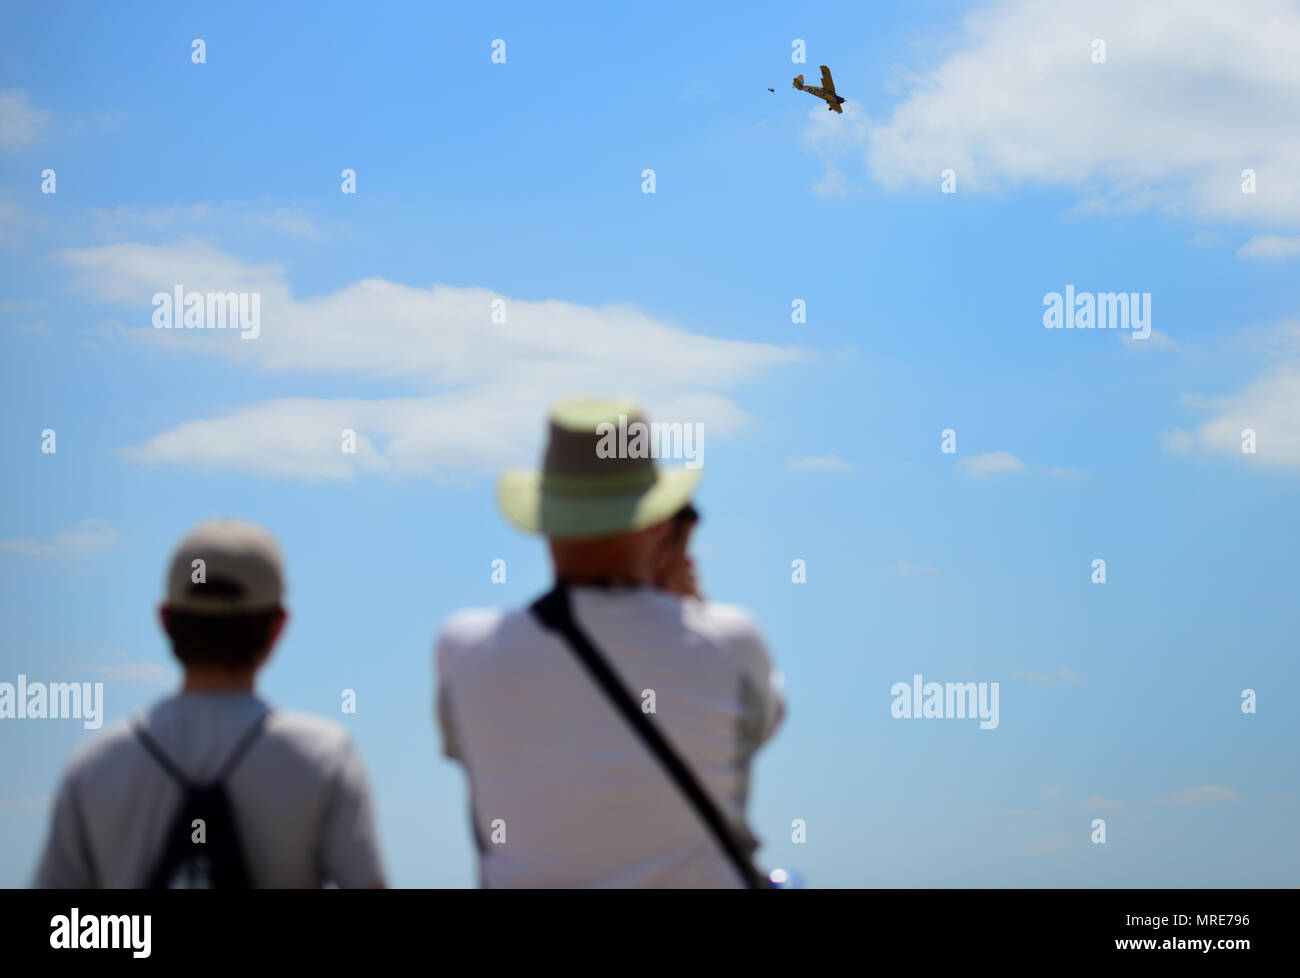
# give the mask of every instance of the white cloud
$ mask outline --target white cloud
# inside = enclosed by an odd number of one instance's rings
[[[1300,804],[1300,796],[1288,793],[1277,793],[1262,797],[1260,802],[1267,805],[1279,805],[1290,806]]]
[[[322,237],[322,234],[310,217],[301,212],[281,208],[269,213],[254,213],[246,216],[245,224],[251,227],[266,229],[293,236],[314,239]]]
[[[1128,0],[999,0],[969,14],[941,64],[904,78],[904,94],[887,119],[865,121],[864,159],[872,175],[890,189],[925,186],[937,192],[940,170],[954,168],[961,194],[1027,184],[1070,188],[1080,194],[1083,210],[1169,208],[1215,219],[1264,219],[1300,225],[1300,130],[1292,124],[1300,86],[1300,7],[1285,0],[1148,0],[1138,4]],[[1243,194],[1241,172],[1249,167],[1257,172],[1257,194]],[[1106,63],[1092,63],[1092,42],[1099,37],[1107,43]]]
[[[1005,451],[981,454],[960,459],[957,464],[958,470],[969,477],[979,478],[1011,472],[1025,472],[1025,466],[1017,457]]]
[[[1039,817],[1042,813],[1032,809],[1008,807],[991,807],[993,808],[966,809],[970,814],[979,815],[986,815],[1001,818]]]
[[[102,666],[98,669],[99,674],[114,680],[121,680],[149,685],[166,685],[174,680],[174,672],[161,664],[153,661],[136,662]]]
[[[42,307],[42,302],[37,300],[0,300],[0,318],[10,319],[17,330],[28,333],[44,333],[50,331],[49,325],[34,316]]]
[[[0,199],[0,246],[7,248],[19,248],[27,245],[29,231],[43,227],[46,223],[42,215],[25,207],[21,207],[7,199]]]
[[[1049,855],[1065,852],[1077,847],[1077,838],[1071,834],[1063,833],[1057,835],[1041,836],[1032,838],[1024,842],[1021,847],[1021,851],[1031,854],[1040,855]]]
[[[19,314],[30,313],[42,308],[42,301],[27,299],[22,300],[14,299],[0,299],[0,315]]]
[[[1147,336],[1140,339],[1135,337],[1131,332],[1125,331],[1118,334],[1121,341],[1127,349],[1137,352],[1174,349],[1177,345],[1169,336],[1152,328]]]
[[[1174,805],[1191,805],[1233,802],[1240,800],[1239,794],[1234,788],[1215,785],[1207,785],[1182,790],[1163,796],[1160,800],[1163,804]]]
[[[116,236],[132,233],[138,229],[160,229],[178,223],[194,224],[213,215],[214,209],[211,205],[202,202],[191,205],[173,205],[153,207],[145,207],[123,204],[110,208],[95,208],[90,211],[90,218],[98,232],[105,235]]]
[[[1247,346],[1269,353],[1300,354],[1300,320],[1289,320],[1273,326],[1266,327],[1252,326],[1242,331],[1242,337]]]
[[[178,283],[190,291],[259,291],[263,293],[262,314],[266,318],[268,298],[288,298],[288,290],[283,280],[284,270],[279,264],[250,265],[192,238],[188,238],[175,245],[164,246],[124,243],[57,252],[57,257],[80,273],[80,283],[103,301],[124,303],[140,309],[139,325],[148,325],[153,311],[151,300],[156,291],[170,292]],[[176,336],[193,336],[193,333],[160,331],[158,342],[164,342]]]
[[[1127,811],[1127,806],[1123,803],[1100,795],[1091,795],[1082,799],[1082,807],[1091,812],[1115,813]]]
[[[900,576],[909,576],[923,574],[934,574],[938,572],[937,568],[931,565],[915,564],[904,562],[900,562],[897,566],[897,571]]]
[[[1057,466],[1047,469],[1046,472],[1050,477],[1066,481],[1077,481],[1082,475],[1081,470]]]
[[[802,471],[853,471],[855,467],[835,454],[829,454],[821,457],[790,457],[787,461],[788,466],[791,470]]]
[[[9,89],[0,91],[0,148],[15,148],[25,146],[36,141],[50,117],[50,111],[35,109],[30,105],[28,93],[21,90]]]
[[[151,296],[180,286],[195,292],[255,292],[261,295],[261,335],[248,340],[229,330],[134,330],[143,341],[173,352],[206,353],[256,369],[310,371],[384,379],[412,389],[412,396],[377,400],[279,399],[237,408],[217,417],[188,421],[127,452],[136,458],[310,479],[348,478],[364,472],[426,472],[445,479],[533,459],[547,406],[560,397],[580,393],[631,394],[658,420],[702,423],[707,435],[726,434],[746,422],[748,414],[719,391],[808,356],[803,349],[701,336],[653,319],[627,306],[588,307],[556,300],[516,300],[487,289],[437,285],[422,289],[371,277],[317,298],[295,298],[279,265],[249,265],[193,239],[169,247],[118,244],[61,253],[64,261],[80,272],[82,284],[104,300],[135,306],[142,327],[152,315]],[[341,452],[341,431],[347,427],[357,432],[357,453]],[[492,322],[495,300],[501,300],[506,322]]]
[[[1279,469],[1300,469],[1300,374],[1300,364],[1288,363],[1276,367],[1233,396],[1205,402],[1215,415],[1194,431],[1176,430],[1167,434],[1164,440],[1166,449],[1180,453],[1202,451],[1223,454],[1261,467]],[[1243,453],[1243,429],[1255,431],[1255,453]]]
[[[1247,260],[1284,260],[1300,256],[1300,237],[1291,237],[1275,235],[1260,235],[1253,238],[1240,248],[1237,252],[1238,257]]]
[[[246,228],[307,239],[323,239],[326,232],[305,212],[288,208],[260,209],[269,207],[269,201],[264,199],[255,204],[236,202],[178,204],[159,206],[118,205],[112,208],[95,208],[90,211],[91,228],[101,239],[125,241],[138,238],[140,234],[174,228],[173,233],[198,233],[200,223],[206,228],[218,227],[227,230]],[[346,230],[346,224],[330,223],[332,231]]]
[[[44,812],[48,806],[50,800],[48,796],[31,796],[29,797],[0,797],[0,813],[27,814],[32,814]]]
[[[1073,670],[1066,668],[1062,668],[1055,673],[1047,673],[1039,671],[1024,673],[1013,669],[1011,673],[1012,678],[1025,681],[1035,685],[1055,685],[1060,683],[1079,684],[1084,682],[1083,678]]]
[[[812,188],[815,194],[823,196],[844,196],[851,190],[849,182],[840,165],[841,161],[854,155],[868,136],[871,122],[855,101],[844,104],[841,116],[827,111],[820,103],[808,112],[809,125],[804,134],[805,143],[824,160],[824,173]]]
[[[844,196],[848,193],[849,185],[846,177],[840,169],[829,163],[823,174],[812,187],[813,193],[819,196]]]
[[[118,535],[103,519],[87,518],[45,540],[30,538],[0,540],[0,552],[31,556],[44,556],[57,554],[85,552],[109,546],[119,539]]]

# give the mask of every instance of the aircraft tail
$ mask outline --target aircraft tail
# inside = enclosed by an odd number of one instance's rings
[[[802,90],[804,86],[803,84],[804,80],[803,73],[794,78],[793,83],[794,88]]]

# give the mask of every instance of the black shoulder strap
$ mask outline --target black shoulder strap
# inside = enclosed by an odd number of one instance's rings
[[[145,729],[141,721],[137,720],[132,722],[132,730],[137,739],[144,748],[173,780],[184,790],[190,790],[195,786],[171,759],[152,736]]]
[[[138,720],[132,723],[133,732],[138,740],[145,749],[176,783],[184,790],[192,790],[197,787],[180,769],[150,734],[145,729],[142,723]],[[269,711],[262,713],[241,738],[234,747],[211,784],[219,784],[225,781],[263,731]]]
[[[558,633],[564,638],[613,705],[654,754],[708,827],[748,887],[754,889],[766,888],[767,884],[737,840],[724,815],[699,783],[686,763],[642,711],[636,699],[629,693],[602,654],[578,626],[573,616],[566,587],[561,583],[531,605],[530,611],[544,628]]]
[[[269,711],[264,711],[245,733],[233,749],[225,762],[214,779],[214,783],[223,783],[231,774],[263,732],[270,713]]]

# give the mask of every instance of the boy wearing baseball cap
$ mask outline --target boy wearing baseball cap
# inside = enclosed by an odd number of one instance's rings
[[[57,793],[49,835],[33,883],[40,888],[111,888],[237,886],[291,888],[383,886],[383,875],[366,772],[347,734],[333,723],[272,709],[254,693],[255,677],[269,657],[286,619],[282,559],[275,541],[260,526],[221,518],[196,526],[177,547],[169,566],[160,618],[185,675],[182,688],[137,718],[87,743],[73,758]]]

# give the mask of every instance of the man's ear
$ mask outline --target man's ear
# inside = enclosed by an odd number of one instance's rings
[[[268,638],[267,645],[268,651],[278,640],[287,621],[288,614],[284,607],[279,607],[271,618],[268,629]]]
[[[264,650],[255,663],[254,668],[259,669],[268,661],[286,623],[288,615],[284,608],[280,606],[272,616],[268,624],[267,638]]]
[[[672,520],[668,519],[660,522],[646,528],[645,532],[650,543],[657,546],[663,542],[671,530],[673,525]]]

